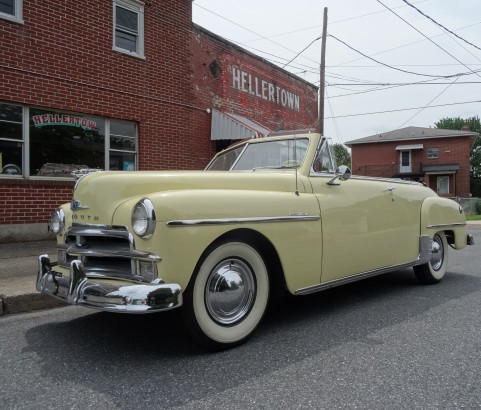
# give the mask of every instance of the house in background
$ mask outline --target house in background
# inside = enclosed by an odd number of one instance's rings
[[[346,142],[345,145],[351,148],[352,164],[352,171],[354,175],[391,178],[398,178],[422,182],[441,196],[452,197],[470,197],[470,147],[479,134],[471,131],[466,127],[459,131],[432,128],[412,127],[407,127],[402,129],[392,131]]]

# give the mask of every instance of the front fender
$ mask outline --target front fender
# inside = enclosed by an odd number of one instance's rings
[[[319,205],[314,195],[303,193],[297,195],[293,192],[210,189],[160,192],[148,196],[154,205],[157,219],[157,228],[150,239],[135,238],[135,247],[158,255],[163,259],[157,265],[160,278],[167,280],[174,280],[185,289],[198,262],[207,247],[222,235],[241,228],[253,230],[261,234],[271,242],[279,256],[289,291],[319,283],[322,254],[322,241]],[[130,216],[133,207],[139,198],[127,201],[117,208],[113,220],[113,225],[128,225],[130,230]],[[312,266],[320,267],[317,272]]]

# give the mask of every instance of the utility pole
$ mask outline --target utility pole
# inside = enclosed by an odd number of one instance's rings
[[[324,105],[325,83],[325,54],[326,48],[327,26],[327,6],[324,9],[323,25],[322,42],[321,51],[320,74],[319,100],[319,114],[318,112],[319,120],[319,132],[321,135],[324,134]]]

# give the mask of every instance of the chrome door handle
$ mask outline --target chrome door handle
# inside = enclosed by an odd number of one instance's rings
[[[387,191],[391,192],[396,189],[396,187],[388,187],[382,192]]]

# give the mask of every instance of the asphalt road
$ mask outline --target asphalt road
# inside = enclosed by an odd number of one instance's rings
[[[206,353],[190,342],[185,336],[174,312],[147,316],[132,316],[101,313],[74,307],[61,308],[29,314],[9,315],[0,318],[0,407],[4,409],[324,409],[481,409],[481,227],[470,229],[477,244],[459,252],[451,250],[447,277],[440,285],[420,286],[409,269],[308,296],[284,299],[271,308],[258,331],[247,344],[221,353]]]

